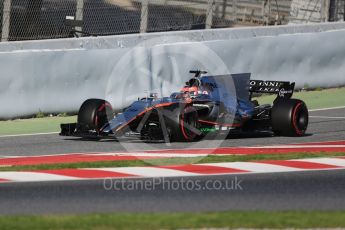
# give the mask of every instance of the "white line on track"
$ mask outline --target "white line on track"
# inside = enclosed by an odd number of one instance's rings
[[[45,157],[56,156],[66,156],[77,155],[81,155],[96,154],[94,153],[76,153],[78,152],[74,153],[73,152],[71,153],[67,153],[57,154],[51,153],[53,154],[36,155],[24,155],[12,156],[8,156],[0,155],[0,159],[3,158],[24,158],[28,157],[33,158]]]
[[[0,135],[0,138],[12,137],[16,137],[29,136],[33,136],[48,135],[57,134],[60,132],[49,132],[45,133],[37,133],[27,134],[23,134],[7,135]]]
[[[335,107],[325,108],[317,109],[309,110],[309,112],[322,111],[330,110],[343,109],[345,108],[345,106],[338,106],[340,107]]]
[[[57,175],[53,174],[36,172],[1,172],[1,178],[4,179],[12,181],[23,182],[32,182],[51,181],[59,181],[72,180],[76,180],[81,179],[77,177],[65,176]]]
[[[124,156],[143,157],[164,157],[168,158],[175,157],[187,157],[185,158],[192,157],[205,157],[209,155],[210,154],[205,154],[189,153],[191,154],[185,153],[153,153],[137,152],[133,153],[131,152],[127,152],[129,153],[123,152],[125,153],[100,153],[90,154],[86,154],[84,155],[93,156],[120,156],[118,157]],[[218,154],[216,155],[220,155],[222,154]]]
[[[264,163],[254,162],[231,162],[227,163],[214,163],[200,164],[203,165],[218,167],[223,167],[227,168],[238,169],[247,171],[251,172],[260,173],[266,172],[264,173],[280,172],[301,171],[303,171],[301,169],[290,167]]]
[[[323,116],[310,116],[308,117],[313,118],[328,119],[345,119],[345,117],[337,117]]]
[[[112,172],[129,174],[136,175],[140,175],[140,177],[147,177],[151,178],[156,177],[166,177],[187,176],[196,176],[199,174],[185,171],[170,169],[159,168],[153,167],[124,167],[118,168],[120,167],[116,168],[98,168],[95,170],[100,170]]]
[[[345,159],[339,158],[312,158],[310,159],[297,159],[292,161],[295,161],[308,162],[322,164],[334,165],[340,167],[345,167]]]
[[[333,143],[344,142],[345,140],[341,139],[339,140],[335,140],[323,141],[306,142],[308,143],[303,142],[301,143],[302,142],[292,143],[288,145],[299,145],[303,144],[308,145],[314,145],[315,143],[319,144],[317,143],[322,143],[324,144],[323,146],[329,146],[327,145],[326,145],[323,143],[327,143],[331,142]]]

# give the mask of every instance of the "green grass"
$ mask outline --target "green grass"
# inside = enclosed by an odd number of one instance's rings
[[[144,230],[167,229],[194,229],[217,228],[336,228],[345,227],[345,212],[327,211],[328,212],[318,211],[277,211],[273,212],[255,211],[232,211],[228,212],[189,213],[166,213],[160,214],[156,213],[134,214],[124,214],[120,213],[112,214],[63,215],[57,215],[51,216],[47,215],[33,216],[0,216],[0,225],[2,230],[14,229],[19,230],[25,229],[46,230],[106,230],[115,229],[119,230],[126,229],[140,229]]]
[[[5,135],[27,134],[38,133],[59,132],[60,130],[60,124],[63,123],[71,123],[76,122],[76,116],[71,116],[69,117],[50,117],[30,119],[21,119],[10,121],[0,121],[0,136]]]
[[[345,87],[341,88],[327,89],[326,90],[318,91],[298,92],[294,93],[293,98],[302,99],[300,100],[306,101],[305,102],[309,109],[313,109],[328,108],[332,107],[345,106]],[[276,97],[275,95],[272,95],[268,96],[264,96],[256,98],[259,102],[261,104],[271,104]]]
[[[141,166],[164,165],[173,165],[195,163],[208,163],[231,162],[246,162],[250,161],[271,160],[279,160],[300,159],[307,158],[324,157],[328,157],[345,156],[345,152],[343,153],[331,153],[317,152],[315,153],[300,153],[278,154],[272,154],[267,155],[263,154],[255,155],[242,155],[238,156],[234,155],[226,156],[222,156],[210,155],[206,157],[182,158],[153,159],[144,161],[140,160],[126,161],[112,161],[90,162],[73,163],[53,164],[47,164],[27,166],[18,166],[0,167],[0,171],[23,171],[42,170],[63,169],[86,168],[92,168],[115,167],[132,167]]]
[[[28,134],[37,133],[56,132],[60,131],[59,125],[62,123],[67,123],[76,122],[76,115],[71,117],[51,117],[30,119],[26,119],[10,121],[0,121],[0,136],[5,135]],[[294,94],[294,98],[298,98],[305,101],[309,109],[327,108],[330,107],[345,106],[345,87],[342,88],[330,89],[319,91],[302,92],[298,92]],[[256,98],[260,104],[271,104],[276,96],[273,95],[269,96],[264,96]]]

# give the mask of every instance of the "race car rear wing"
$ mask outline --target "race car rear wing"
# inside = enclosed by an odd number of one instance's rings
[[[281,98],[288,99],[292,97],[294,91],[295,83],[295,82],[289,83],[291,82],[275,81],[270,81],[254,80],[250,80],[249,82],[249,86],[250,98],[251,98],[253,93],[272,94],[277,94],[277,98]]]

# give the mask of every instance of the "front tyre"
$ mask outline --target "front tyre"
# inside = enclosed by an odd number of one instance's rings
[[[307,107],[303,101],[296,99],[279,99],[274,102],[271,113],[272,129],[275,135],[291,136],[304,136],[308,126],[309,116]]]
[[[190,142],[199,140],[201,136],[201,133],[199,129],[198,115],[197,110],[192,106],[188,105],[182,108],[178,108],[174,111],[175,113],[173,117],[169,116],[167,120],[167,127],[169,132],[170,140],[173,141],[177,141]]]
[[[113,117],[113,110],[111,105],[108,101],[100,99],[87,99],[81,106],[78,113],[78,127],[84,131],[94,130],[98,133],[100,133],[102,128],[108,121],[110,119]]]

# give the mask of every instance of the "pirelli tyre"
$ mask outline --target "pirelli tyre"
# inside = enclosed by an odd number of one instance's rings
[[[304,136],[308,126],[309,117],[308,110],[306,105],[303,101],[296,99],[279,99],[275,101],[275,102],[272,108],[271,115],[272,129],[275,135],[292,136]]]
[[[81,106],[78,113],[78,126],[81,131],[85,131],[94,130],[98,132],[100,132],[102,127],[113,117],[113,110],[111,105],[108,101],[100,99],[87,99]]]
[[[171,114],[166,116],[166,122],[169,135],[170,141],[185,142],[191,142],[199,140],[202,137],[199,129],[198,114],[196,108],[190,105],[179,107],[174,109]]]

